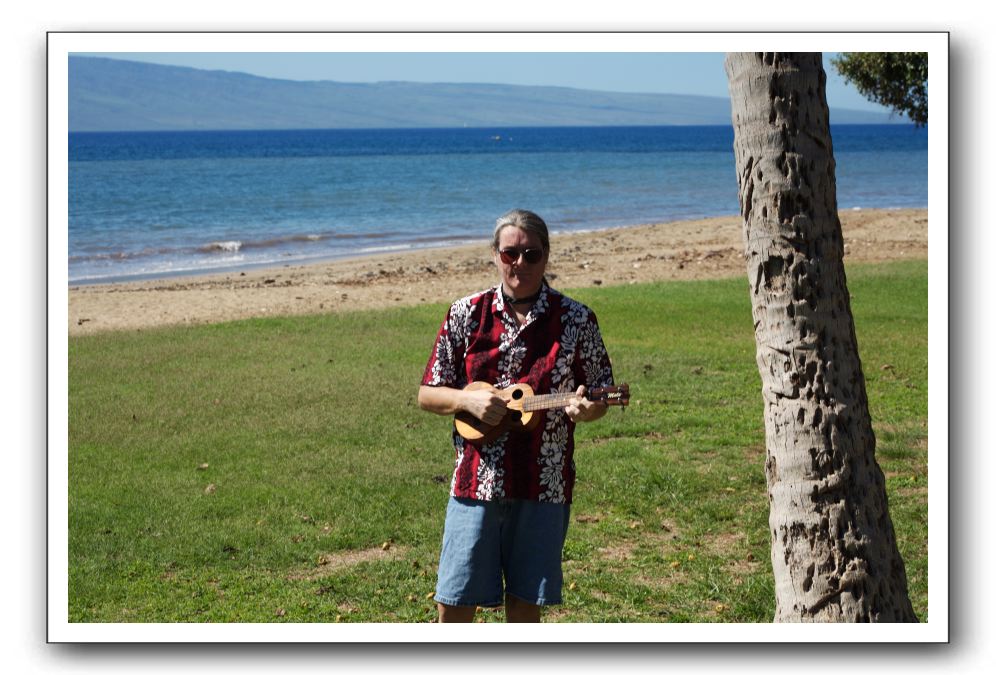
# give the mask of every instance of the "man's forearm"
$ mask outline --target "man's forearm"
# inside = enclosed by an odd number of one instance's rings
[[[418,404],[424,410],[441,415],[452,415],[463,410],[462,401],[463,391],[456,388],[421,385],[418,394]]]

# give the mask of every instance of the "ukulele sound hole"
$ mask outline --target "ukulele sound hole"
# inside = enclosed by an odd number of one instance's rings
[[[521,399],[523,396],[523,391],[521,390],[514,390],[512,393],[512,398],[516,400]]]

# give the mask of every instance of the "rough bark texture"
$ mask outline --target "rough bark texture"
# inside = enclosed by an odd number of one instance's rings
[[[917,621],[908,596],[905,568],[898,551],[888,510],[884,477],[874,458],[875,444],[844,273],[842,235],[836,207],[835,173],[821,53],[730,53],[726,59],[735,128],[735,150],[745,248],[764,405],[767,453],[766,465],[776,602],[775,622]]]

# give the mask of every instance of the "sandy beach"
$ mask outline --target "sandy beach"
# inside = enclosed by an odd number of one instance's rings
[[[311,314],[451,301],[497,282],[486,232],[478,244],[411,251],[304,265],[296,264],[259,270],[112,284],[71,286],[69,290],[69,335],[81,335],[118,330],[137,330],[162,326],[202,324],[255,317]],[[557,288],[566,288],[745,275],[740,217],[729,217],[642,225],[585,233],[554,235],[548,274]],[[927,258],[927,209],[841,211],[846,262]]]

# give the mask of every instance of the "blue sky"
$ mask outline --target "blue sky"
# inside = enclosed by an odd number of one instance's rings
[[[482,53],[253,53],[212,52],[151,53],[115,52],[89,55],[209,69],[237,71],[272,78],[296,80],[333,80],[345,82],[369,82],[390,80],[428,82],[468,82],[563,86],[606,91],[693,94],[724,97],[728,94],[722,52],[679,53],[520,53],[516,52]],[[837,74],[830,62],[835,53],[824,53],[824,67],[827,72],[827,96],[830,107],[845,109],[887,111],[883,107],[868,101]]]

